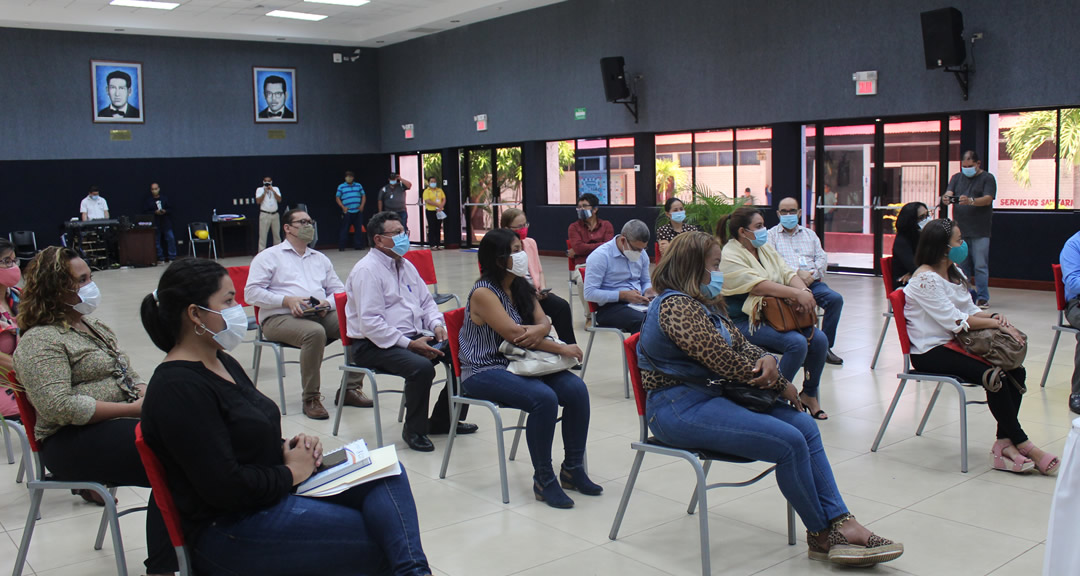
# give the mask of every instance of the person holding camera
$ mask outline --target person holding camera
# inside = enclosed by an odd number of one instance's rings
[[[280,233],[281,223],[278,211],[282,196],[278,187],[273,186],[272,177],[266,176],[263,180],[263,185],[255,190],[255,199],[260,211],[259,221],[258,251],[262,252],[267,246],[266,238],[268,229],[273,234],[273,241],[275,245],[281,243]]]
[[[415,451],[430,452],[435,448],[427,434],[447,434],[450,426],[449,381],[440,394],[429,421],[430,390],[436,374],[435,365],[442,362],[450,371],[450,356],[446,349],[447,332],[443,316],[413,264],[402,257],[409,249],[409,236],[398,212],[388,210],[377,213],[367,224],[371,251],[354,265],[343,289],[349,295],[346,307],[347,336],[353,340],[354,354],[350,360],[356,365],[403,378],[406,412],[402,436],[408,446]],[[470,434],[478,431],[476,425],[458,421],[456,434]],[[459,416],[464,419],[468,410],[466,405]]]
[[[944,212],[942,216],[946,216],[949,203],[953,205],[953,218],[964,232],[964,236],[970,248],[968,256],[960,265],[966,276],[974,279],[975,288],[972,292],[974,302],[981,309],[987,309],[990,304],[988,285],[989,271],[988,267],[993,209],[993,202],[996,196],[996,178],[982,169],[978,154],[972,150],[968,150],[963,153],[961,163],[961,172],[953,175],[948,184],[946,192],[942,195],[940,205]]]
[[[319,420],[328,419],[329,415],[322,403],[320,374],[325,346],[340,337],[338,319],[334,309],[334,294],[345,290],[329,258],[308,246],[314,236],[314,222],[305,211],[294,209],[284,213],[285,241],[257,254],[251,262],[243,299],[249,304],[259,308],[258,319],[266,339],[300,348],[300,368],[303,392],[303,412],[309,418]],[[344,400],[335,395],[335,405],[343,400],[348,406],[371,407],[373,402],[362,393],[360,375],[351,374]]]

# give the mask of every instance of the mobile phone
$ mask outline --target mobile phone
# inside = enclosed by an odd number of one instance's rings
[[[346,451],[342,449],[326,454],[324,454],[320,466],[317,468],[316,473],[333,468],[345,462],[347,458]]]
[[[309,297],[308,302],[311,307],[317,307],[319,304],[319,300],[316,298],[312,296],[313,297]]]
[[[545,295],[550,293],[553,290],[550,288],[546,288],[540,291],[541,296],[542,295]]]
[[[954,204],[960,203],[961,197],[959,196],[954,196],[956,195],[949,197],[949,203]]]

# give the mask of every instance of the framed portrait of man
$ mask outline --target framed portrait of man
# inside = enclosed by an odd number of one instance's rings
[[[92,118],[94,123],[144,123],[146,113],[142,82],[141,63],[98,60],[91,60],[92,98]]]
[[[296,68],[289,68],[253,67],[253,86],[255,123],[296,123],[298,119],[296,81]]]

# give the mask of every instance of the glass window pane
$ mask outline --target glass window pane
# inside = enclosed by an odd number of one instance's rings
[[[870,222],[871,210],[870,185],[873,166],[875,124],[825,127],[821,142],[824,147],[824,161],[820,169],[824,171],[824,191],[823,195],[825,236],[824,249],[829,255],[829,261],[842,267],[873,269],[873,235]]]
[[[442,176],[442,157],[441,153],[430,153],[421,155],[423,179],[413,186],[418,187],[422,190],[427,187],[429,178],[435,178],[440,188],[446,189]],[[429,236],[431,231],[430,227],[425,227],[425,241],[429,246],[434,244],[433,239]],[[424,214],[426,219],[426,208],[421,210],[421,214]],[[448,234],[443,230],[447,240],[449,240]]]
[[[610,205],[636,205],[636,187],[634,167],[635,163],[634,150],[635,141],[633,137],[623,137],[608,139],[610,164],[609,179]]]
[[[699,194],[706,193],[731,198],[734,190],[733,143],[735,133],[731,130],[719,130],[715,131],[699,132],[694,134],[694,145],[698,158],[698,163],[695,170],[696,174],[695,188]]]
[[[884,162],[881,181],[882,187],[874,201],[876,206],[887,206],[893,209],[888,211],[882,210],[871,213],[872,218],[882,217],[883,223],[883,254],[891,254],[895,233],[895,219],[903,205],[910,202],[921,202],[931,209],[938,204],[940,185],[940,143],[942,122],[938,120],[884,124]]]
[[[493,221],[497,227],[502,211],[512,207],[522,209],[522,186],[521,147],[509,147],[496,149],[496,171],[499,195],[495,200],[493,207]]]
[[[469,173],[469,198],[468,203],[473,206],[463,206],[463,215],[468,217],[471,226],[473,243],[477,243],[493,225],[492,213],[490,205],[492,201],[492,180],[491,149],[470,150],[466,153]]]
[[[578,163],[577,182],[578,195],[589,193],[596,195],[602,205],[608,203],[608,184],[606,163],[608,154],[608,141],[605,137],[598,139],[577,139],[577,159]]]
[[[816,188],[816,127],[812,125],[803,125],[803,134],[805,154],[803,160],[804,192],[799,204],[803,207],[803,226],[812,226],[816,215],[816,197],[814,192]]]
[[[675,196],[687,201],[692,200],[692,180],[693,168],[691,164],[682,164],[680,159],[682,155],[691,153],[692,143],[690,133],[657,135],[655,138],[656,144],[656,196],[657,204],[664,204],[668,198]]]
[[[772,143],[771,128],[764,127],[760,128],[739,129],[734,132],[737,140],[738,162],[736,169],[736,184],[740,191],[740,197],[747,197],[749,189],[749,202],[754,205],[771,205],[771,177],[772,155],[771,147]]]
[[[1059,168],[1059,208],[1075,210],[1080,203],[1080,108],[1070,108],[1060,110],[1061,134]]]
[[[997,136],[995,145],[990,146],[989,157],[983,167],[997,178],[997,195],[994,205],[996,209],[1053,209],[1055,193],[1055,180],[1057,175],[1056,152],[1057,110],[1041,110],[1028,112],[989,114],[989,134]]]
[[[548,205],[576,205],[576,147],[574,139],[565,141],[550,141],[546,143],[547,200]]]
[[[415,184],[406,193],[406,202],[407,226],[411,242],[421,242],[421,229],[423,225],[423,216],[420,211],[419,200],[422,188],[417,184],[420,180],[419,168],[419,157],[415,155],[405,155],[397,157],[398,166],[397,170],[402,178]]]

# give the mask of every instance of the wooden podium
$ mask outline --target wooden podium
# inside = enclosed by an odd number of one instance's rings
[[[148,267],[156,265],[156,252],[155,241],[156,227],[148,228],[134,228],[120,232],[118,245],[119,257],[119,263],[123,266]]]

